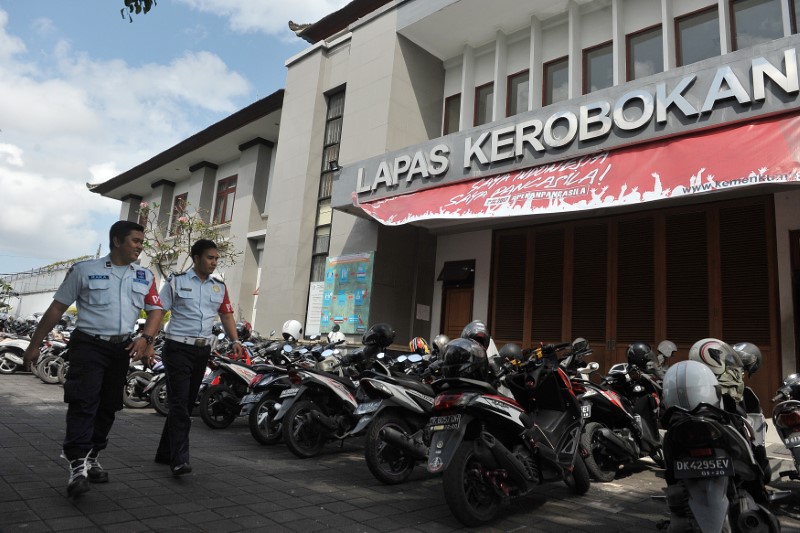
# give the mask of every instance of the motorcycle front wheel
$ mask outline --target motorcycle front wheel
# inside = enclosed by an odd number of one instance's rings
[[[274,417],[277,411],[275,398],[271,396],[265,396],[258,401],[249,414],[249,423],[250,431],[255,440],[262,444],[269,445],[275,444],[279,442],[282,436],[282,423],[274,421]]]
[[[3,351],[0,355],[0,374],[12,374],[18,371],[20,366],[6,358]],[[11,353],[15,353],[12,350]]]
[[[613,481],[619,468],[619,463],[608,455],[597,434],[604,426],[596,422],[591,422],[586,424],[581,435],[581,446],[588,451],[588,455],[585,459],[585,466],[591,476],[598,481],[603,482],[608,482]]]
[[[212,429],[223,429],[229,427],[238,416],[238,412],[232,409],[233,402],[231,401],[235,396],[231,389],[226,385],[214,385],[206,389],[201,397],[199,409],[202,420]],[[237,408],[239,403],[237,399],[235,402]]]
[[[408,423],[400,417],[389,414],[380,416],[369,424],[365,444],[365,458],[369,469],[375,478],[382,482],[389,485],[402,483],[410,476],[415,466],[415,461],[400,450],[388,444],[380,438],[380,433],[383,428],[393,428],[406,434],[410,432]]]
[[[309,458],[318,455],[323,449],[326,439],[312,419],[312,412],[320,410],[312,401],[302,400],[291,405],[284,418],[282,429],[283,437],[288,449],[299,458]]]
[[[591,484],[590,475],[584,460],[582,457],[578,456],[575,461],[572,472],[568,472],[564,480],[567,487],[571,489],[574,494],[578,495],[582,495],[588,492]]]
[[[487,523],[496,517],[499,511],[501,502],[493,487],[482,473],[486,468],[480,463],[474,452],[474,443],[470,441],[461,443],[453,458],[444,473],[443,484],[445,499],[453,515],[466,526],[476,526]]]
[[[60,368],[64,362],[60,357],[52,355],[42,359],[37,366],[38,376],[45,384],[55,384],[59,383],[58,376]]]
[[[163,379],[157,383],[150,392],[150,403],[158,414],[164,416],[168,416],[169,409],[167,395],[167,379]]]
[[[149,397],[143,395],[143,390],[146,385],[140,384],[140,379],[149,382],[153,375],[144,371],[136,371],[128,375],[125,386],[123,390],[123,402],[126,407],[131,408],[143,408],[150,404]]]

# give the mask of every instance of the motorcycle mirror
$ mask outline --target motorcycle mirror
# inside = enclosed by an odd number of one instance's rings
[[[319,340],[320,336],[319,334],[315,334],[310,336],[309,339],[310,340],[314,341]]]
[[[412,363],[416,363],[422,361],[423,357],[421,355],[417,354],[413,354],[408,357],[408,361]]]
[[[217,335],[217,339],[219,340],[223,340],[224,339],[226,335],[224,333],[220,333]]]
[[[381,352],[382,353],[378,353],[376,357],[379,359],[383,359],[385,356],[385,354]]]
[[[287,344],[283,346],[283,352],[287,353],[291,353],[293,350],[291,345]]]
[[[334,351],[330,349],[326,350],[324,350],[321,355],[324,358],[332,356],[334,353]]]
[[[396,360],[398,363],[402,363],[406,361],[409,358],[405,355],[401,355],[397,357]]]

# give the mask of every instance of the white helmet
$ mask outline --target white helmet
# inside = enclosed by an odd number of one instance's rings
[[[726,343],[720,340],[712,338],[707,338],[696,342],[690,349],[689,354],[689,360],[700,362],[708,367],[714,374],[718,376],[724,373],[727,365],[738,360],[741,367],[740,359],[734,350]]]
[[[291,342],[292,341],[296,341],[302,339],[303,328],[299,321],[291,319],[287,321],[283,324],[282,333],[284,340]]]
[[[694,408],[701,403],[706,403],[717,407],[721,406],[719,386],[715,376],[708,366],[693,360],[679,362],[669,368],[666,373],[663,382],[663,399],[666,408],[677,406],[690,410]]]
[[[662,340],[659,344],[657,348],[658,353],[662,356],[664,360],[670,358],[677,350],[677,346],[672,341],[666,340]]]

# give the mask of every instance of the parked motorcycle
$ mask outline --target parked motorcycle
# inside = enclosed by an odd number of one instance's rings
[[[662,447],[658,424],[661,388],[652,376],[640,370],[637,366],[622,363],[613,366],[599,385],[587,380],[573,379],[573,385],[577,391],[583,391],[580,397],[584,404],[585,424],[582,435],[582,445],[588,452],[585,462],[591,476],[601,482],[613,481],[622,464],[630,464],[644,457],[650,457],[660,467],[664,466]]]
[[[256,374],[252,367],[245,362],[237,361],[218,355],[212,354],[209,365],[213,372],[204,378],[201,388],[199,410],[201,419],[212,429],[224,429],[231,425],[239,415],[241,399],[247,394],[248,389]]]
[[[445,499],[453,515],[466,526],[477,526],[495,518],[503,501],[528,494],[544,482],[563,481],[577,494],[586,494],[591,484],[580,449],[580,436],[583,423],[579,400],[573,391],[569,377],[558,365],[557,352],[571,343],[542,346],[531,360],[515,366],[515,371],[503,378],[514,399],[503,396],[488,382],[488,363],[485,349],[476,342],[464,338],[451,341],[444,349],[442,372],[445,378],[432,384],[436,395],[429,427],[431,434],[428,458],[428,472],[442,472]]]
[[[668,407],[660,422],[666,430],[663,443],[665,462],[666,496],[670,514],[669,532],[700,531],[704,533],[727,531],[778,533],[780,529],[777,519],[768,509],[769,497],[764,484],[764,472],[753,452],[752,428],[743,416],[727,411],[723,408],[716,375],[705,365],[693,360],[680,362],[670,367],[664,378],[664,403]]]
[[[398,484],[406,480],[418,463],[427,459],[428,448],[425,442],[424,429],[431,415],[435,393],[431,386],[422,382],[420,376],[395,374],[365,377],[360,380],[360,387],[366,397],[356,408],[353,414],[360,418],[352,432],[357,435],[366,429],[365,458],[370,472],[380,481],[386,484]],[[411,364],[421,362],[422,356],[413,354],[407,357]]]
[[[11,336],[0,341],[0,374],[12,374],[23,368],[24,363],[24,353],[30,343],[30,339],[26,337],[15,336]]]
[[[773,409],[772,419],[776,429],[784,444],[791,454],[795,470],[779,471],[779,477],[787,477],[792,480],[800,480],[800,374],[791,374],[784,379],[772,402],[777,402]]]

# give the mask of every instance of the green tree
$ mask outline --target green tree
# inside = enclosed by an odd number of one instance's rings
[[[0,312],[6,312],[12,308],[9,302],[9,298],[13,295],[13,288],[11,284],[0,278]]]
[[[131,14],[146,14],[157,4],[155,0],[124,0],[125,7],[120,10],[123,19],[127,17],[132,24],[133,21]]]
[[[145,239],[144,250],[151,262],[163,278],[171,274],[185,271],[191,264],[190,250],[193,243],[200,239],[208,239],[215,242],[219,256],[218,268],[237,263],[244,252],[236,250],[230,241],[222,232],[221,226],[207,223],[197,210],[190,210],[191,206],[187,203],[180,214],[170,227],[158,221],[159,204],[143,202],[140,205],[139,214],[145,228]]]

